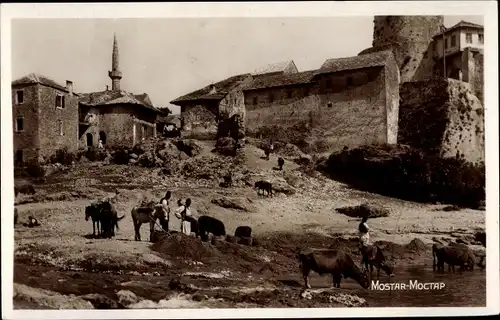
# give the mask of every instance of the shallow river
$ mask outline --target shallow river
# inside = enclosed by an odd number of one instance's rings
[[[391,278],[381,274],[379,283],[389,283],[389,279],[392,283],[399,284],[400,289],[390,290],[372,290],[367,294],[363,295],[371,307],[469,307],[482,307],[486,306],[486,274],[485,270],[477,269],[473,271],[468,271],[460,272],[457,267],[455,274],[447,272],[447,265],[444,273],[438,273],[433,271],[431,266],[412,266],[404,270],[396,270],[397,273],[395,277]],[[427,287],[435,287],[428,290],[410,288],[410,280],[413,284],[417,281],[422,284],[429,283],[440,283],[438,290],[434,285],[427,285]],[[376,272],[374,272],[374,278],[376,279]],[[406,285],[406,290],[401,288]]]

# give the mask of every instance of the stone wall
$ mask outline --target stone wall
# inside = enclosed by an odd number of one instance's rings
[[[12,115],[13,141],[14,153],[17,150],[22,150],[23,154],[23,160],[27,163],[38,160],[39,144],[40,146],[38,126],[39,125],[38,110],[38,88],[41,86],[37,84],[32,84],[28,85],[22,85],[12,86]],[[16,118],[22,118],[24,130],[21,132],[16,132]],[[24,101],[22,104],[16,104],[16,91],[23,91]]]
[[[49,87],[43,86],[39,86],[40,107],[39,116],[40,155],[44,160],[48,160],[56,151],[63,148],[67,148],[71,152],[77,151],[78,145],[78,97],[69,93]],[[56,107],[56,95],[64,95],[64,108],[60,108]]]
[[[466,48],[462,54],[463,76],[463,81],[470,83],[472,89],[474,93],[477,97],[483,104],[484,100],[484,90],[483,86],[484,82],[484,57],[483,53]]]
[[[426,81],[406,83],[401,86],[400,129],[398,142],[421,148],[430,153],[445,157],[453,157],[458,156],[474,163],[484,161],[484,109],[481,103],[474,95],[469,84],[451,79],[445,80],[440,78]]]
[[[203,139],[208,139],[213,138],[217,135],[218,115],[218,102],[213,104],[189,104],[181,107],[181,135],[184,137]]]
[[[401,82],[411,81],[415,80],[416,73],[422,62],[424,56],[430,56],[428,49],[433,39],[433,36],[439,33],[439,28],[443,23],[444,16],[375,16],[374,21],[374,30],[372,48],[363,51],[361,54],[384,50],[391,46],[401,73]],[[425,73],[421,72],[416,76],[421,77],[425,77]]]
[[[327,147],[323,152],[329,152],[341,149],[345,146],[352,147],[365,144],[386,143],[396,138],[388,138],[388,132],[397,135],[397,125],[391,125],[389,131],[387,125],[387,118],[394,120],[398,101],[397,68],[394,64],[395,69],[391,70],[387,76],[384,68],[371,68],[318,76],[313,86],[307,84],[294,88],[289,96],[289,88],[273,88],[256,92],[250,91],[245,93],[245,102],[247,109],[247,131],[252,135],[258,135],[261,131],[274,130],[276,137],[282,133],[284,139],[292,136],[289,129],[296,127],[306,128],[309,140],[319,142]],[[386,89],[386,79],[391,80],[391,90],[389,94]],[[256,96],[260,98],[255,106],[253,100]],[[273,93],[273,102],[268,99],[270,93]],[[388,104],[388,96],[392,102]],[[390,110],[391,116],[386,113]]]
[[[400,77],[399,70],[396,62],[394,57],[390,57],[384,71],[385,75],[386,102],[387,126],[387,144],[397,144],[398,129],[399,109],[400,96],[399,93]]]

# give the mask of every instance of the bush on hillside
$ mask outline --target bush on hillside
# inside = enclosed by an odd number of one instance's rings
[[[106,159],[107,155],[107,153],[105,149],[98,148],[94,147],[89,147],[86,151],[84,155],[89,161],[102,161]]]
[[[50,163],[59,163],[63,165],[71,165],[73,161],[77,161],[77,157],[76,154],[71,152],[65,147],[61,149],[58,149],[55,153],[50,159]]]
[[[33,178],[40,178],[45,176],[45,170],[40,164],[36,163],[31,163],[26,166],[25,170],[24,170],[27,175]]]
[[[112,162],[116,164],[124,165],[129,163],[130,156],[129,153],[129,149],[125,147],[118,147],[114,149],[113,153]]]
[[[423,151],[405,146],[365,146],[331,154],[327,161],[321,165],[317,165],[317,169],[325,172],[335,179],[350,184],[356,188],[410,200],[419,201],[437,201],[460,205],[476,207],[485,197],[485,171],[484,164],[476,165],[459,158],[443,158],[425,154]]]

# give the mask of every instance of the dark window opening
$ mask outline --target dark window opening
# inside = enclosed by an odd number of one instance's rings
[[[288,99],[292,98],[292,90],[288,90],[287,93],[287,98],[290,98]]]
[[[482,34],[478,34],[479,43],[482,44],[484,43],[484,35]]]
[[[24,127],[23,118],[17,118],[16,121],[16,131],[20,132],[24,131]]]
[[[332,80],[330,79],[326,79],[325,84],[325,88],[327,89],[331,89],[333,86]]]
[[[451,40],[451,47],[455,47],[456,45],[456,35],[452,35]]]
[[[56,95],[56,107],[59,108],[65,108],[65,96],[63,95],[58,95],[60,94]]]
[[[347,83],[347,85],[348,87],[353,85],[353,78],[351,77],[347,77],[346,81]]]
[[[23,150],[21,149],[17,150],[16,150],[14,157],[14,160],[15,164],[22,164],[24,163]]]
[[[308,96],[310,92],[309,87],[306,87],[304,90],[304,95],[307,96]]]
[[[445,49],[448,49],[448,40],[446,37],[445,42]]]
[[[25,103],[24,102],[24,92],[22,91],[17,91],[16,94],[16,103],[19,104]]]
[[[333,105],[330,101],[327,105],[328,108],[332,108],[333,106]]]
[[[87,147],[92,147],[93,145],[93,137],[92,133],[87,133],[86,135],[87,143]]]
[[[369,72],[368,75],[368,81],[371,81],[369,82],[376,80],[377,76],[377,74],[373,72]]]
[[[268,100],[269,98],[269,102],[273,102],[274,101],[274,97],[273,93],[269,93]]]
[[[253,99],[253,105],[257,105],[258,103],[258,99],[259,98],[255,97]]]
[[[472,43],[472,34],[470,33],[466,33],[466,43]]]
[[[100,131],[99,134],[99,138],[103,145],[106,144],[106,135],[104,131]]]

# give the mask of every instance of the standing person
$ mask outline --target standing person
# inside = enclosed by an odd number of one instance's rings
[[[160,220],[160,224],[164,230],[164,231],[168,232],[169,230],[170,209],[169,205],[169,201],[171,197],[171,191],[167,191],[165,195],[160,201],[160,203],[158,207],[158,210],[160,210],[160,214],[159,218]]]
[[[105,148],[103,147],[103,143],[101,139],[100,139],[98,144],[98,148],[101,149]]]
[[[359,243],[360,249],[369,245],[369,228],[366,222],[367,222],[368,218],[366,215],[365,217],[363,217],[361,222],[358,227],[359,231]]]
[[[186,221],[186,217],[191,217],[192,215],[190,210],[191,200],[192,199],[188,198],[183,206],[181,200],[178,201],[178,204],[180,204],[179,208],[176,209],[175,214],[177,218],[181,219],[181,232],[187,235],[190,235],[191,231],[191,223],[190,221]]]

